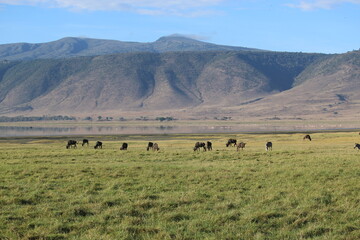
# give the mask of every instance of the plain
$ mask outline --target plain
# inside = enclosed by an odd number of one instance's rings
[[[303,140],[304,133],[255,134],[196,134],[144,135],[89,136],[90,147],[80,145],[75,149],[65,149],[68,137],[0,138],[0,239],[234,239],[360,239],[360,152],[353,148],[355,142],[360,142],[360,135],[356,132],[321,132],[311,134],[312,141]],[[192,151],[196,141],[212,141],[213,151]],[[225,143],[230,137],[247,143],[244,150],[238,151],[233,147],[226,147]],[[146,151],[147,141],[157,142],[160,148],[158,152]],[[274,150],[265,152],[266,141],[272,141]],[[96,140],[103,141],[103,149],[93,149]],[[127,151],[118,150],[124,141],[130,145]],[[72,137],[80,141],[84,137]]]

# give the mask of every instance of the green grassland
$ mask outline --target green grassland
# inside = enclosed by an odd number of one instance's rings
[[[303,134],[221,134],[193,135],[189,134],[141,136],[90,136],[90,146],[73,149],[65,149],[68,138],[57,137],[15,138],[0,139],[0,239],[217,239],[360,239],[360,151],[353,149],[354,143],[360,141],[359,133],[349,132],[323,132],[311,134],[313,141],[302,141]],[[234,137],[247,143],[246,148],[238,153],[234,147],[225,148],[226,139]],[[194,152],[192,148],[195,141],[213,141],[213,151]],[[158,142],[160,152],[146,151],[147,141]],[[273,151],[266,152],[264,146],[266,141],[273,141]],[[103,140],[103,149],[93,149],[96,140]],[[130,145],[127,151],[119,151],[122,141]]]

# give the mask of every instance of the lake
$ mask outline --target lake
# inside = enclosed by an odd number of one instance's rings
[[[282,132],[286,131],[295,132],[320,131],[323,130],[354,130],[359,128],[359,125],[355,123],[324,123],[298,122],[282,122],[278,121],[260,122],[249,122],[245,123],[239,122],[193,122],[170,123],[118,123],[120,124],[112,123],[97,123],[93,124],[79,123],[41,123],[37,122],[17,123],[2,123],[0,126],[0,137],[42,136],[57,136],[80,135],[104,135],[139,134],[143,135],[152,134],[181,134],[192,133],[196,134],[207,133],[235,133],[258,132]]]

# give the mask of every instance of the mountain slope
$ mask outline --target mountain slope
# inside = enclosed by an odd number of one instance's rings
[[[155,42],[149,43],[126,42],[120,41],[83,38],[76,38],[70,37],[51,42],[34,44],[26,43],[4,44],[0,46],[0,60],[23,60],[65,58],[80,56],[92,56],[118,53],[141,52],[151,52],[156,53],[180,51],[258,51],[255,49],[218,45],[199,41],[184,37],[173,35],[174,36],[162,37]]]
[[[263,98],[288,89],[292,86],[297,76],[313,63],[328,56],[319,54],[280,53],[268,52],[218,52],[180,52],[158,53],[128,53],[90,57],[83,57],[64,59],[53,59],[13,62],[3,61],[0,65],[1,74],[0,85],[0,114],[16,113],[77,114],[97,113],[106,111],[116,113],[129,110],[154,111],[165,111],[183,109],[218,108],[243,106],[249,103],[259,101]]]
[[[293,88],[275,95],[269,96],[253,104],[242,109],[246,113],[257,115],[279,116],[283,115],[292,116],[301,116],[306,115],[310,116],[337,117],[353,117],[360,116],[360,51],[355,51],[344,54],[332,55],[320,58],[308,67],[295,79]]]

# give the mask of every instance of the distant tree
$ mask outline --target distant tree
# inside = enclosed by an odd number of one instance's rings
[[[222,120],[226,120],[224,121],[228,120],[231,120],[232,117],[229,117],[225,116],[220,119]]]
[[[0,117],[0,122],[14,122],[31,121],[55,121],[72,120],[76,120],[76,118],[71,116],[64,116],[60,115],[54,116],[47,116],[43,115],[45,116],[31,116],[27,117],[23,116],[7,117],[6,116]]]
[[[136,118],[136,120],[143,121],[148,121],[149,119],[150,118],[143,116],[138,117],[140,118]]]

